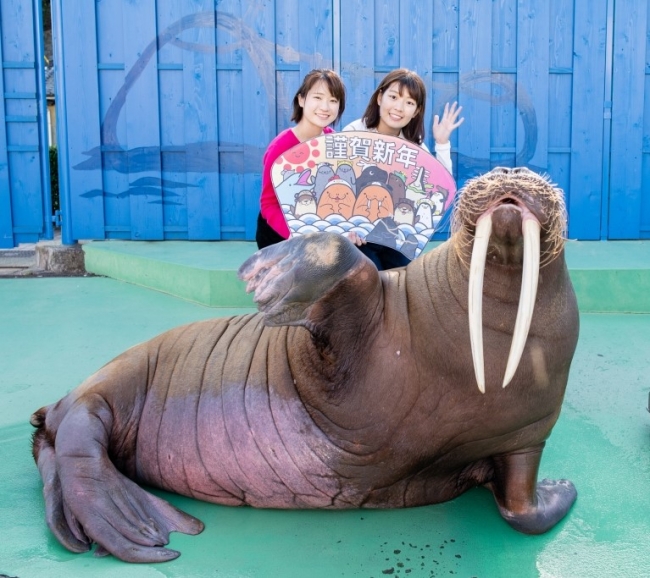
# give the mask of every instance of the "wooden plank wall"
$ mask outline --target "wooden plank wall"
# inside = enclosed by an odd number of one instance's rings
[[[12,217],[10,180],[9,173],[9,154],[7,148],[7,125],[6,118],[4,70],[0,70],[0,111],[0,118],[5,120],[0,125],[0,247],[5,248],[10,248],[14,246],[13,216]],[[0,42],[0,63],[2,63],[2,69],[4,69],[4,57],[3,42]],[[0,32],[2,32],[2,26],[4,20],[0,6]]]
[[[646,239],[650,239],[650,97],[646,96],[643,103],[644,107],[643,123],[642,164],[642,177],[640,195],[640,238]],[[642,44],[645,37],[645,57],[642,70],[643,80],[642,88],[645,95],[650,95],[650,11],[648,9],[645,24],[645,32],[639,40]]]
[[[416,70],[427,84],[426,143],[432,148],[432,115],[441,113],[445,102],[460,101],[467,122],[452,137],[452,157],[458,184],[495,166],[528,166],[547,175],[566,191],[571,239],[642,238],[650,236],[650,203],[643,189],[650,179],[650,121],[646,112],[648,7],[633,0],[383,0],[313,0],[183,0],[75,2],[56,0],[62,33],[64,112],[67,174],[60,180],[69,187],[73,238],[185,239],[254,239],[261,181],[261,159],[268,142],[281,130],[291,125],[291,100],[304,75],[313,67],[333,67],[340,71],[349,93],[342,125],[361,116],[377,83],[391,69],[401,66]],[[80,29],[77,22],[96,23]]]
[[[557,65],[560,70],[572,70],[570,106],[567,116],[555,117],[556,94],[552,94],[553,101],[552,120],[563,133],[569,132],[569,139],[562,141],[570,146],[569,164],[565,171],[566,179],[560,182],[566,188],[569,217],[569,231],[571,238],[596,240],[606,236],[607,213],[602,211],[607,195],[608,169],[608,158],[606,142],[608,118],[607,103],[612,99],[605,94],[612,83],[606,76],[607,64],[611,55],[608,51],[608,6],[612,0],[593,0],[593,2],[577,1],[574,10],[570,2],[565,2],[565,8],[555,24],[560,28],[555,45],[566,49],[557,53]],[[573,31],[570,42],[563,41],[565,27]]]
[[[51,212],[50,189],[48,174],[49,160],[46,127],[43,54],[40,1],[3,0],[0,4],[0,248],[10,248],[20,243],[35,242],[41,238],[52,238],[52,225],[48,218]]]
[[[608,211],[609,217],[609,239],[641,238],[650,238],[650,216],[648,198],[650,189],[647,156],[650,117],[646,112],[648,108],[646,93],[648,67],[647,63],[648,51],[648,21],[649,13],[647,3],[633,0],[617,0],[615,4],[614,17],[612,107],[611,167]]]
[[[433,114],[441,113],[445,103],[457,100],[462,104],[466,122],[451,139],[455,175],[459,184],[495,166],[527,166],[546,173],[565,190],[571,211],[570,234],[582,238],[600,238],[600,196],[602,176],[594,167],[594,159],[602,159],[602,103],[604,88],[606,0],[595,0],[591,3],[569,0],[499,0],[492,2],[469,0],[436,0],[432,3],[400,2],[398,11],[393,2],[377,0],[373,2],[342,3],[341,12],[341,71],[350,93],[350,107],[343,120],[351,120],[361,115],[376,84],[390,69],[401,66],[415,70],[424,78],[429,90],[426,115],[427,145],[434,145],[430,130]],[[579,192],[571,197],[572,188]]]
[[[59,177],[63,216],[63,239],[65,243],[81,239],[103,239],[105,234],[105,201],[118,194],[103,184],[103,163],[109,162],[112,158],[102,158],[101,122],[104,117],[100,105],[104,104],[100,98],[98,68],[103,68],[103,63],[99,63],[97,51],[97,27],[93,24],[97,19],[96,9],[102,7],[104,3],[86,2],[74,2],[60,3],[52,2],[53,34],[55,38],[55,64],[58,126],[57,135],[61,171]],[[109,138],[104,140],[105,150],[110,151],[113,147]],[[104,165],[107,171],[112,169],[109,165]],[[113,100],[120,96],[112,95]]]

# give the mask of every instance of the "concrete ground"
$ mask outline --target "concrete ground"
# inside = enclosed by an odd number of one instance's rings
[[[8,249],[0,249],[0,277],[6,277],[21,276],[29,270],[35,268],[36,262],[36,257],[35,244],[22,244],[16,248]]]
[[[22,243],[12,249],[0,249],[0,277],[39,277],[62,276],[83,276],[88,274],[84,266],[84,255],[81,244],[64,246],[61,242],[61,231],[56,228],[52,240],[44,240],[37,243]]]
[[[580,495],[567,518],[545,536],[525,536],[514,531],[500,518],[490,492],[477,488],[451,502],[434,506],[392,511],[277,511],[222,507],[156,491],[177,506],[206,522],[206,530],[197,537],[173,534],[170,547],[182,551],[180,559],[159,565],[129,565],[112,558],[70,553],[58,544],[45,525],[41,481],[30,455],[30,414],[39,407],[56,401],[103,364],[127,348],[181,323],[252,310],[208,307],[142,287],[103,277],[71,277],[63,278],[0,278],[0,477],[0,576],[25,578],[93,576],[98,577],[314,578],[399,576],[404,577],[630,578],[650,577],[650,415],[646,409],[650,384],[650,314],[581,314],[581,331],[562,414],[547,444],[539,477],[567,477],[574,482]]]

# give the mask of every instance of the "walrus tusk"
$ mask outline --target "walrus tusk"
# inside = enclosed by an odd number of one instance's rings
[[[485,393],[484,363],[483,352],[482,312],[483,282],[486,257],[492,226],[492,218],[490,213],[479,219],[477,223],[471,260],[468,287],[468,310],[470,339],[474,369],[478,387],[481,393]]]
[[[524,252],[520,297],[512,342],[502,387],[505,388],[511,381],[516,371],[524,349],[531,323],[537,291],[540,259],[540,224],[535,218],[525,218],[522,225]],[[474,369],[478,387],[481,393],[485,393],[484,361],[483,352],[482,301],[483,280],[487,250],[491,232],[492,222],[491,214],[487,214],[477,222],[471,261],[468,287],[468,307],[470,339]]]
[[[525,218],[522,225],[524,250],[521,289],[516,321],[513,333],[513,338],[502,387],[505,388],[509,384],[515,373],[525,346],[532,319],[538,284],[540,257],[540,223],[534,218]]]

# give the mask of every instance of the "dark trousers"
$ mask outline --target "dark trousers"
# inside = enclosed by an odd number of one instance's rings
[[[389,269],[402,267],[409,264],[410,260],[400,252],[394,249],[381,245],[370,242],[357,248],[370,259],[380,271]],[[259,213],[258,216],[256,234],[256,242],[259,249],[279,243],[285,240],[282,236],[277,233]]]
[[[262,216],[260,211],[258,215],[256,234],[256,242],[259,249],[282,242],[282,241],[286,240],[274,230]]]
[[[395,249],[386,246],[369,242],[358,247],[376,266],[379,271],[407,266],[411,261],[404,255]]]

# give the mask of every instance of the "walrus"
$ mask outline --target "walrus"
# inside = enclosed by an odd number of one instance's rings
[[[500,514],[516,530],[531,534],[544,533],[565,516],[578,495],[570,480],[536,480],[543,447],[559,415],[578,335],[578,312],[563,250],[566,215],[562,192],[545,177],[524,169],[499,168],[467,182],[455,206],[451,239],[400,269],[381,272],[345,237],[327,232],[300,236],[257,252],[239,268],[258,306],[258,313],[198,322],[170,330],[119,355],[59,401],[33,413],[33,454],[43,481],[47,525],[61,543],[72,552],[86,551],[96,542],[98,551],[131,562],[157,562],[175,559],[179,553],[165,547],[171,531],[199,534],[204,524],[139,487],[144,484],[214,503],[272,508],[402,508],[438,503],[455,498],[472,487],[485,486],[493,493]]]
[[[373,182],[365,185],[362,189],[357,189],[359,192],[355,202],[352,213],[356,215],[367,217],[372,224],[379,219],[392,216],[394,212],[393,201],[389,190],[385,184]]]
[[[328,183],[322,192],[318,202],[316,214],[322,219],[334,214],[338,214],[348,220],[352,217],[355,200],[354,192],[352,187],[347,181],[337,178],[333,178]]]

